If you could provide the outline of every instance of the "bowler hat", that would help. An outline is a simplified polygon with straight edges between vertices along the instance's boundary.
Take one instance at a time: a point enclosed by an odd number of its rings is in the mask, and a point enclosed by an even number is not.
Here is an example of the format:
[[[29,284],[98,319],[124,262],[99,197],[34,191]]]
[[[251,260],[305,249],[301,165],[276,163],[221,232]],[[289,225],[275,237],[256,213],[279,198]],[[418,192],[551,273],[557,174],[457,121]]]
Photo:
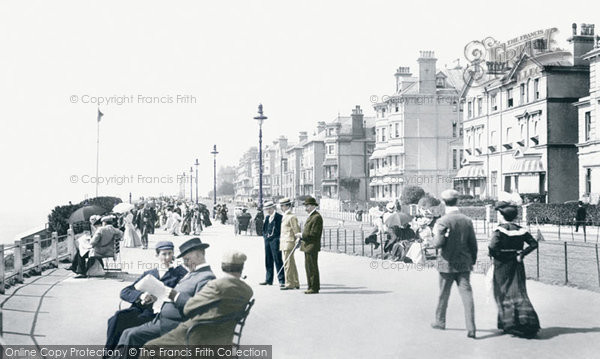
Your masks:
[[[304,203],[305,207],[307,205],[311,205],[318,206],[318,204],[315,199],[314,197],[309,196],[305,199]]]
[[[199,237],[195,237],[183,243],[179,248],[180,253],[177,257],[177,258],[181,258],[182,257],[189,252],[193,250],[202,249],[208,248],[210,244],[204,243],[203,244]]]

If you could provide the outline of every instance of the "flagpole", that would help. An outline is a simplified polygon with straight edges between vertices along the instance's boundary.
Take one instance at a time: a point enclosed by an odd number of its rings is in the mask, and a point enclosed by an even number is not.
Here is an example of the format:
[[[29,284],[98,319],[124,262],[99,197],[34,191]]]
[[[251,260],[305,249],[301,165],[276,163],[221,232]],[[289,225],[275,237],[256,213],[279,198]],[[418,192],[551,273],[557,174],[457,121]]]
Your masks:
[[[98,107],[97,129],[97,148],[96,175],[96,179],[95,177],[96,183],[96,197],[98,197],[98,189],[99,183],[98,179],[99,171],[99,131],[100,117],[100,111]]]

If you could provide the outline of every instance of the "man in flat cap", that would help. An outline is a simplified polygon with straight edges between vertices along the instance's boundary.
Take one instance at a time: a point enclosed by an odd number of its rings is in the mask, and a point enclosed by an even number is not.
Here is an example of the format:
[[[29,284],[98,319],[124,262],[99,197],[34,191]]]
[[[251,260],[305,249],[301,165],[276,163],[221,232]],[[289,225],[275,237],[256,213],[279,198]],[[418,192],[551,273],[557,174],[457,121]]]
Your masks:
[[[430,325],[435,329],[445,329],[448,300],[453,283],[456,282],[463,303],[468,337],[475,338],[474,304],[470,280],[470,273],[477,259],[477,242],[471,219],[460,213],[457,204],[459,194],[456,190],[451,189],[443,191],[441,196],[446,206],[445,214],[436,223],[433,230],[434,237],[433,242],[434,247],[442,249],[436,263],[440,276],[439,282],[440,292],[435,322]]]
[[[237,251],[229,251],[223,255],[221,267],[224,273],[223,277],[211,281],[205,286],[188,301],[183,310],[187,320],[179,324],[175,329],[160,337],[148,342],[145,346],[186,345],[186,337],[188,329],[199,321],[212,320],[218,320],[223,322],[200,325],[193,330],[189,338],[189,345],[231,345],[233,339],[234,329],[238,319],[243,312],[248,302],[252,297],[254,291],[240,278],[247,258],[245,254]]]
[[[304,204],[308,217],[304,226],[303,232],[295,235],[301,242],[301,249],[305,254],[305,266],[308,284],[308,289],[304,294],[315,294],[319,292],[320,288],[320,278],[318,266],[318,252],[320,251],[321,243],[321,238],[323,227],[323,220],[320,214],[316,210],[318,204],[313,197],[308,196],[305,200]]]
[[[282,215],[275,211],[275,204],[271,201],[267,201],[263,207],[267,215],[264,222],[262,234],[264,239],[265,253],[266,278],[264,282],[258,283],[261,285],[273,285],[274,273],[273,268],[275,265],[278,275],[278,280],[280,284],[280,287],[284,287],[285,280],[283,271],[280,270],[283,265],[282,255],[280,249],[280,239]]]
[[[180,251],[178,258],[183,258],[184,265],[189,271],[174,288],[165,287],[165,292],[167,299],[160,308],[160,312],[152,321],[136,327],[127,329],[123,332],[118,342],[118,346],[127,346],[140,347],[150,340],[157,338],[174,329],[184,318],[182,314],[185,304],[210,281],[216,278],[212,271],[205,258],[205,249],[210,246],[202,241],[197,236],[185,242],[179,247]]]
[[[146,292],[142,292],[135,289],[135,285],[147,275],[153,276],[165,284],[165,286],[172,288],[189,272],[182,266],[172,267],[174,256],[174,244],[170,241],[159,241],[156,246],[156,256],[158,260],[156,267],[144,272],[134,283],[122,289],[120,296],[121,300],[131,303],[130,307],[116,312],[108,321],[106,349],[111,350],[115,348],[122,333],[125,329],[135,327],[150,321],[155,317],[153,306],[157,298]]]
[[[285,279],[285,286],[279,289],[285,290],[294,289],[299,289],[300,286],[298,277],[298,273],[294,257],[292,253],[296,243],[296,234],[300,233],[300,227],[296,215],[291,212],[292,204],[290,198],[282,198],[279,202],[282,212],[284,213],[281,224],[281,229],[280,248],[283,254],[283,257],[286,262],[284,263]]]

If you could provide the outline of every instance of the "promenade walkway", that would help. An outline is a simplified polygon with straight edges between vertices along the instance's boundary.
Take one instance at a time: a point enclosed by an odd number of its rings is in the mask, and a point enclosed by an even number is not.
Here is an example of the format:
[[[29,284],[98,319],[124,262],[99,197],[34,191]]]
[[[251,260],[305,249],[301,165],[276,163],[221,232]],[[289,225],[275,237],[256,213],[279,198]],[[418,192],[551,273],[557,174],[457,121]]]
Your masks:
[[[253,288],[256,304],[249,316],[242,340],[242,344],[273,345],[273,358],[374,358],[421,357],[472,358],[541,357],[548,358],[595,357],[600,349],[600,295],[594,292],[528,281],[529,295],[539,315],[543,329],[537,339],[527,340],[499,334],[495,329],[496,309],[493,299],[487,299],[482,275],[475,274],[472,279],[476,308],[476,318],[479,339],[473,340],[466,338],[462,307],[457,291],[453,292],[449,306],[446,331],[434,331],[428,326],[432,320],[438,292],[437,272],[433,269],[418,270],[381,260],[324,252],[320,256],[322,291],[317,295],[306,295],[301,291],[280,291],[277,286],[258,286],[264,278],[263,241],[258,237],[233,235],[232,226],[216,224],[202,233],[201,238],[212,246],[207,250],[207,258],[218,277],[221,273],[219,264],[222,252],[229,248],[237,248],[248,254],[246,269],[247,281]],[[0,296],[4,313],[4,339],[9,344],[104,344],[106,320],[119,306],[119,290],[154,263],[154,251],[124,248],[120,266],[132,275],[104,278],[74,279],[72,273],[62,269],[48,270],[40,277],[29,278],[24,285],[8,290],[6,296]],[[178,245],[190,237],[168,237],[159,230],[151,239],[151,245],[161,239],[171,239]],[[306,283],[302,253],[296,256],[303,289]]]

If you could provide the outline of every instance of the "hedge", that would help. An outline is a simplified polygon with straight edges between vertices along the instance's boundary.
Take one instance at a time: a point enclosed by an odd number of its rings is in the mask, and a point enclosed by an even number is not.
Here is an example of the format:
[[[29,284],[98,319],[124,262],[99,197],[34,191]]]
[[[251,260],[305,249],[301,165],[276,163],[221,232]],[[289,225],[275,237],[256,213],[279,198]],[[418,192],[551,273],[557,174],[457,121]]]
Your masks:
[[[527,222],[533,224],[537,223],[542,224],[568,224],[573,223],[576,213],[578,207],[577,203],[554,203],[550,204],[532,203],[527,206]],[[586,221],[593,223],[600,223],[600,206],[596,205],[586,205],[587,213]]]

